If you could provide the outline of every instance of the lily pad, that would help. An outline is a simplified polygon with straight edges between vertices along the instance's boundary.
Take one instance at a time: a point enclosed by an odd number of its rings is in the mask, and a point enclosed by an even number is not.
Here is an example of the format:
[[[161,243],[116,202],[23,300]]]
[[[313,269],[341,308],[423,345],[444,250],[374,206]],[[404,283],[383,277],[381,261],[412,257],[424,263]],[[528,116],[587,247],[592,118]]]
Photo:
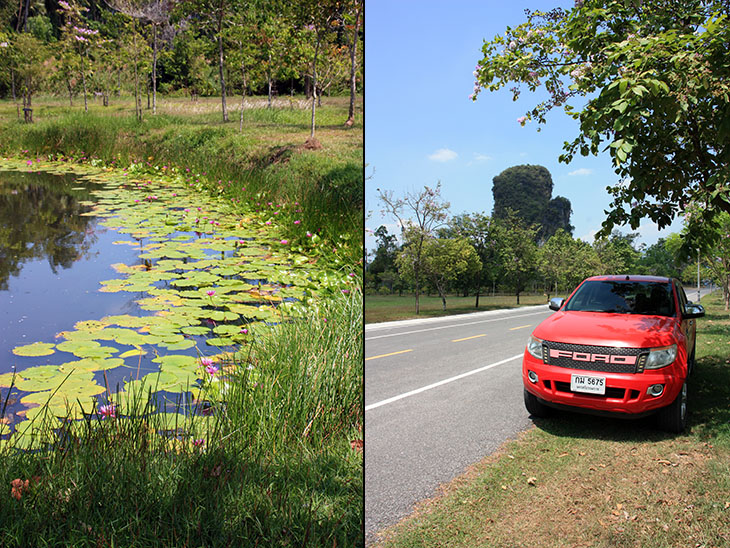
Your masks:
[[[17,347],[13,349],[12,353],[19,356],[36,357],[45,356],[53,354],[54,352],[55,345],[51,343],[36,342],[31,344]]]

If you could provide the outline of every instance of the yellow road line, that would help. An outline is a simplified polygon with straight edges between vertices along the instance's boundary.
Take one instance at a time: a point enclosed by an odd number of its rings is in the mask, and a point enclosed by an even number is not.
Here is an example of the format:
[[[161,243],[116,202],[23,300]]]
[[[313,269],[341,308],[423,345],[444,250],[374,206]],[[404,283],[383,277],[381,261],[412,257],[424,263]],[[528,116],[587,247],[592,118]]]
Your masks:
[[[459,342],[477,338],[482,337],[487,335],[485,334],[481,334],[479,335],[473,336],[460,339],[452,340],[452,342]]]
[[[410,352],[414,349],[407,349],[409,350],[404,350],[387,354],[369,357],[370,358],[365,358],[365,361],[381,358],[392,356],[409,352]]]
[[[512,328],[509,329],[511,330],[516,330],[525,328],[530,327],[531,327],[531,324],[527,324],[529,325],[520,326]]]

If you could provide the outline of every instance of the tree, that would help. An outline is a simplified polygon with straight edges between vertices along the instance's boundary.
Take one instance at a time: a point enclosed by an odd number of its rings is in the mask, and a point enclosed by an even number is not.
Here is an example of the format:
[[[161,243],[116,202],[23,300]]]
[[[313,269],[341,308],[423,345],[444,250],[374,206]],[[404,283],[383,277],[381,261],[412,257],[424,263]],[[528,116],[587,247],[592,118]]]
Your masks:
[[[660,238],[657,242],[646,249],[638,262],[638,271],[643,274],[671,277],[680,277],[683,266],[678,263],[674,254],[664,238]]]
[[[571,205],[568,199],[560,197],[551,200],[553,187],[552,179],[549,171],[545,167],[537,165],[520,165],[506,169],[493,178],[493,190],[494,204],[493,217],[497,219],[505,219],[508,215],[508,211],[512,211],[527,225],[538,225],[538,231],[536,236],[539,241],[545,241],[560,228],[571,234],[573,228],[570,224]]]
[[[87,73],[89,62],[89,50],[98,44],[100,38],[98,30],[89,28],[82,14],[82,8],[74,1],[69,2],[62,0],[58,3],[64,15],[65,23],[63,29],[63,44],[66,51],[69,66],[73,66],[75,60],[81,77],[84,100],[84,111],[88,113],[88,96]]]
[[[297,6],[300,23],[311,33],[314,46],[311,61],[311,70],[312,92],[311,115],[310,135],[308,141],[312,146],[316,146],[315,135],[316,106],[317,102],[317,65],[321,48],[331,30],[332,23],[337,20],[339,8],[338,2],[334,0],[300,0]]]
[[[374,232],[377,242],[377,246],[375,251],[373,260],[369,264],[369,272],[373,274],[376,278],[376,283],[383,281],[380,275],[388,271],[394,270],[397,251],[397,239],[395,235],[389,235],[386,226],[381,226]]]
[[[44,65],[49,58],[49,53],[45,44],[44,44],[30,33],[24,32],[16,35],[11,53],[22,87],[24,107],[32,107],[32,96],[39,87],[42,81],[47,76],[47,69]]]
[[[461,277],[468,284],[470,289],[474,289],[475,295],[475,308],[478,309],[481,290],[488,285],[494,285],[500,277],[501,269],[501,260],[499,254],[499,224],[483,213],[474,213],[472,214],[462,214],[451,219],[448,231],[444,232],[451,237],[456,236],[467,239],[474,248],[481,263],[481,268],[470,277]]]
[[[641,253],[634,246],[634,242],[638,237],[638,233],[633,233],[624,235],[618,231],[614,231],[609,238],[602,238],[595,241],[594,248],[597,252],[600,265],[600,274],[629,274],[636,273],[638,263]]]
[[[513,211],[508,210],[505,219],[500,220],[501,228],[500,233],[499,250],[505,277],[509,285],[514,289],[518,306],[520,303],[520,294],[526,287],[535,274],[538,266],[538,248],[535,241],[538,228],[535,224],[527,226]]]
[[[223,122],[228,122],[229,118],[226,99],[227,95],[224,39],[225,41],[225,30],[230,13],[231,3],[225,0],[185,0],[177,4],[181,17],[186,17],[190,14],[196,14],[192,20],[202,33],[212,34],[216,44],[216,53],[221,99],[221,109]]]
[[[430,238],[425,241],[423,249],[423,269],[426,279],[430,281],[437,290],[442,301],[442,308],[446,311],[446,292],[449,285],[462,276],[470,277],[480,270],[481,263],[475,250],[466,239],[460,238],[452,239]],[[406,258],[406,263],[410,265],[410,258]],[[398,257],[404,256],[405,252]]]
[[[628,223],[634,230],[646,216],[663,228],[691,201],[708,205],[696,223],[710,218],[718,211],[730,212],[730,167],[727,154],[730,141],[730,70],[725,52],[730,41],[729,7],[725,0],[691,0],[671,3],[664,0],[623,1],[609,0],[577,0],[571,10],[556,9],[549,12],[527,12],[527,21],[483,44],[483,58],[477,66],[474,101],[483,89],[493,91],[514,82],[513,99],[520,97],[521,85],[532,91],[543,87],[549,95],[518,120],[523,125],[532,120],[545,124],[547,113],[558,106],[579,122],[578,136],[566,143],[560,161],[569,163],[577,153],[585,156],[609,150],[619,182],[609,188],[613,199],[599,235],[608,236],[614,226]]]
[[[415,297],[415,313],[420,314],[420,305],[419,300],[422,282],[423,266],[423,247],[426,240],[433,236],[433,231],[444,223],[448,215],[449,203],[442,200],[440,193],[441,185],[439,181],[434,189],[424,185],[424,190],[420,192],[407,192],[403,198],[395,198],[393,191],[381,191],[377,189],[380,201],[384,208],[383,213],[388,215],[397,220],[402,232],[403,247],[407,254],[409,263],[404,263],[405,259],[398,263],[400,269],[408,273],[413,282]]]
[[[730,214],[723,212],[716,214],[710,222],[703,223],[699,229],[691,230],[696,221],[692,218],[703,217],[704,204],[690,204],[685,215],[685,227],[682,232],[682,244],[679,251],[690,264],[697,256],[692,256],[693,251],[700,254],[715,283],[722,287],[725,306],[725,310],[730,309]]]
[[[352,39],[349,45],[350,53],[350,98],[348,118],[345,124],[347,127],[354,125],[354,119],[355,103],[357,83],[357,46],[359,38],[360,22],[363,9],[363,0],[350,0],[349,7],[348,20],[354,18],[354,22],[351,23],[352,29]]]
[[[588,243],[574,239],[566,232],[560,229],[540,248],[539,256],[541,272],[554,289],[554,294],[569,293],[584,279],[592,275],[601,274],[596,253]]]

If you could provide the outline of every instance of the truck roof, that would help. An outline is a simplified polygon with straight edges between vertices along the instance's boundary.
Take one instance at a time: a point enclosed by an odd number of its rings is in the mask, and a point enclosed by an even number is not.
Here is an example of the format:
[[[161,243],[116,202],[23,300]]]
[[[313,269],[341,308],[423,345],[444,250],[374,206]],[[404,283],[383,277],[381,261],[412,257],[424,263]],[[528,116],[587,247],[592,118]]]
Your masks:
[[[606,281],[626,281],[649,282],[667,283],[672,281],[670,278],[660,276],[642,275],[632,275],[601,275],[588,278],[587,280]]]

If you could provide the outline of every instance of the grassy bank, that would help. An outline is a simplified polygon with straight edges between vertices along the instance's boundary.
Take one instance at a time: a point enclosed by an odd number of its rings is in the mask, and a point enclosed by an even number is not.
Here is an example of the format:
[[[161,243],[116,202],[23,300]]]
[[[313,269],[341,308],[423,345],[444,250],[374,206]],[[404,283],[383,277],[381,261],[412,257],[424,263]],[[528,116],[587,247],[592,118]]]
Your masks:
[[[33,125],[17,117],[17,105],[9,101],[0,102],[0,154],[13,155],[22,154],[30,158],[52,156],[87,161],[93,158],[108,165],[123,167],[135,164],[152,172],[174,167],[191,179],[201,181],[210,192],[272,213],[279,208],[291,231],[290,238],[303,238],[308,230],[321,236],[355,260],[361,257],[363,192],[363,130],[361,101],[353,127],[345,127],[349,97],[324,98],[322,106],[318,108],[316,137],[322,147],[313,149],[304,145],[310,133],[310,111],[304,98],[281,98],[269,109],[263,98],[249,98],[243,113],[243,126],[239,132],[240,104],[233,103],[229,122],[222,123],[219,99],[207,98],[194,102],[184,98],[160,98],[157,116],[146,110],[143,123],[135,120],[132,98],[119,98],[107,108],[93,102],[87,114],[81,106],[69,107],[67,102],[58,98],[37,97],[34,102]],[[292,223],[306,218],[306,226]]]
[[[418,318],[425,318],[517,307],[516,297],[512,295],[480,296],[479,307],[475,308],[475,300],[473,296],[468,297],[452,296],[447,297],[446,309],[444,312],[441,299],[437,296],[420,295],[420,315],[415,315],[415,301],[413,295],[404,294],[403,296],[393,295],[365,295],[365,323],[373,323]],[[527,306],[547,304],[547,299],[545,295],[526,295],[520,295],[520,306]]]
[[[730,326],[730,319],[717,294],[703,299],[708,315],[698,322],[698,367],[690,383],[690,425],[685,435],[671,436],[656,430],[650,417],[634,422],[564,413],[549,419],[536,420],[536,427],[504,446],[498,455],[488,458],[443,489],[444,495],[422,504],[414,516],[388,531],[380,545],[391,547],[566,547],[625,547],[730,546]]]
[[[29,453],[2,447],[0,481],[0,536],[3,546],[140,546],[357,546],[362,544],[362,455],[357,446],[362,437],[362,300],[358,293],[315,307],[300,321],[280,326],[273,335],[255,343],[250,354],[239,357],[222,404],[212,408],[212,416],[196,418],[211,424],[206,434],[184,435],[171,418],[147,414],[131,399],[120,402],[118,416],[100,421],[91,416],[58,433],[52,447]]]

